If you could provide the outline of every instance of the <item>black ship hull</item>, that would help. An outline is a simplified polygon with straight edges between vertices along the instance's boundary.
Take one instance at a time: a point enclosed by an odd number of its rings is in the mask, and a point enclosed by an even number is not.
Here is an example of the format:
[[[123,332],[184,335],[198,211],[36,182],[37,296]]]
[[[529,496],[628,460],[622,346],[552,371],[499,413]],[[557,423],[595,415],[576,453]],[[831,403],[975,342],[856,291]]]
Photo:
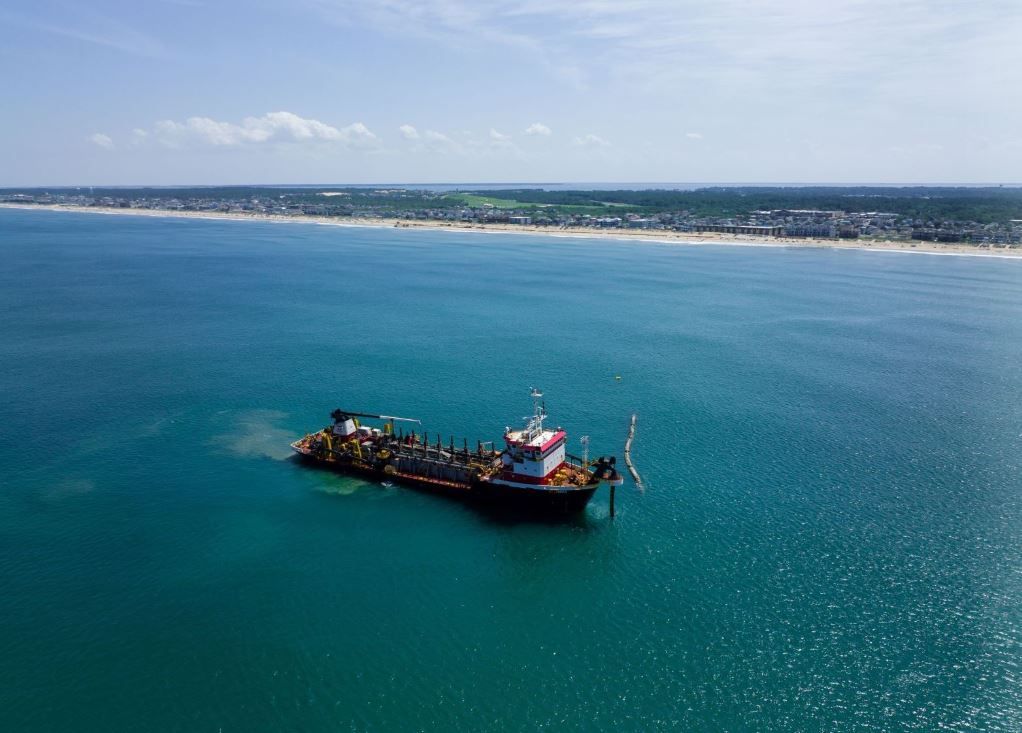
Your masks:
[[[542,518],[569,517],[583,512],[598,487],[598,483],[580,487],[534,488],[513,487],[482,481],[463,483],[404,473],[386,473],[370,465],[322,460],[315,456],[298,453],[295,457],[306,463],[320,468],[379,482],[387,481],[420,491],[445,496],[469,503],[490,508],[497,508],[521,515]]]
[[[564,490],[540,489],[528,489],[488,484],[480,484],[475,490],[478,500],[489,505],[538,516],[562,517],[577,514],[584,510],[598,488],[598,484]]]

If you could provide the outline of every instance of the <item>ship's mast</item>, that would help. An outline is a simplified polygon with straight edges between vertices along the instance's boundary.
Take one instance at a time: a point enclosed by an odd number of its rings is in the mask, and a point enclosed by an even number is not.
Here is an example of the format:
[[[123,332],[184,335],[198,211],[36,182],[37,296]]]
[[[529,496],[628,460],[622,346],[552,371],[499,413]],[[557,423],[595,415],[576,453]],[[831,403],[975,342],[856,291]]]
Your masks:
[[[531,394],[534,404],[534,412],[532,418],[526,418],[526,443],[542,433],[543,428],[543,421],[546,417],[545,402],[543,402],[543,393],[536,388],[531,388]]]

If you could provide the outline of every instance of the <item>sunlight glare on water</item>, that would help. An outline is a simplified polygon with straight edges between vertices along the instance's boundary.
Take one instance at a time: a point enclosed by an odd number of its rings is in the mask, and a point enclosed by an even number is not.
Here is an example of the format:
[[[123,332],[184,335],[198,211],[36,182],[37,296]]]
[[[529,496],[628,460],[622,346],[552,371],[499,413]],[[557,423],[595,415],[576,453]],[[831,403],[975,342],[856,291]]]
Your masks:
[[[1016,731],[1022,728],[1021,646],[1022,261],[864,252],[641,244],[593,240],[0,211],[0,418],[0,728],[13,731],[498,730]],[[428,431],[492,441],[529,411],[532,385],[543,387],[552,421],[569,431],[572,453],[587,433],[595,455],[621,453],[630,414],[639,414],[634,456],[647,488],[619,488],[614,522],[602,489],[582,518],[562,524],[513,523],[437,497],[312,470],[288,459],[288,441],[323,426],[335,406],[419,417]]]

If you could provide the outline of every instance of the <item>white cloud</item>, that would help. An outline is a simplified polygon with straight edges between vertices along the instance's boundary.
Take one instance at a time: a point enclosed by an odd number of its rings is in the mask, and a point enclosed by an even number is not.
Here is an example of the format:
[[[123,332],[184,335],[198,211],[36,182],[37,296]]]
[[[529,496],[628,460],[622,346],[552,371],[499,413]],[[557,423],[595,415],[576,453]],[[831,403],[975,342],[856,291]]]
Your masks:
[[[703,139],[703,134],[696,132],[686,132],[684,137],[695,140],[699,140]]]
[[[426,130],[418,134],[414,139],[411,149],[414,152],[428,152],[437,153],[439,152],[447,154],[454,153],[461,154],[465,152],[464,146],[455,139],[445,134],[435,130]]]
[[[419,139],[420,136],[417,130],[414,126],[408,124],[404,124],[399,127],[399,129],[402,135],[405,139],[410,139],[412,140]]]
[[[314,119],[307,119],[286,111],[267,113],[261,117],[248,117],[239,124],[214,120],[207,117],[192,117],[182,122],[163,120],[156,124],[154,134],[161,142],[172,147],[179,147],[195,142],[216,146],[234,146],[275,142],[328,142],[337,143],[350,147],[368,147],[376,144],[379,140],[362,122],[356,122],[342,128],[337,128]]]
[[[340,129],[341,139],[349,145],[360,147],[371,147],[377,145],[379,141],[378,137],[362,122],[356,122]]]
[[[594,148],[597,147],[607,147],[611,144],[607,140],[597,135],[591,133],[580,137],[574,137],[573,144],[577,146]]]
[[[524,134],[530,136],[548,136],[552,134],[552,130],[547,126],[539,122],[535,122],[525,129]]]
[[[424,135],[425,139],[432,142],[439,143],[454,144],[454,142],[451,138],[444,134],[433,130],[427,130]]]
[[[492,127],[489,131],[489,136],[490,144],[495,147],[509,147],[513,145],[511,136],[506,134],[501,133]]]
[[[97,132],[90,136],[89,139],[93,144],[105,149],[113,149],[114,145],[113,140],[108,135]]]

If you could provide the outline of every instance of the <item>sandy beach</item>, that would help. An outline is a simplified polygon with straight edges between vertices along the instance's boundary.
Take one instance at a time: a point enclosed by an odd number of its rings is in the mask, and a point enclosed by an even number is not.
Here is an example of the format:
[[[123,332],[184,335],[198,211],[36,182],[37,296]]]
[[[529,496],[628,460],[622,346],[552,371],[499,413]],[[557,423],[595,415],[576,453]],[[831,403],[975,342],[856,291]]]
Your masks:
[[[310,224],[344,227],[380,227],[458,231],[484,233],[500,233],[622,240],[630,240],[638,242],[695,245],[704,244],[769,247],[845,249],[926,254],[1013,258],[1022,258],[1022,248],[978,246],[958,243],[914,242],[858,239],[852,240],[773,237],[711,233],[695,233],[658,230],[618,229],[595,230],[591,228],[549,227],[493,223],[457,222],[360,217],[343,219],[315,216],[288,216],[226,212],[173,211],[168,210],[0,203],[2,208],[114,215],[119,215]]]

